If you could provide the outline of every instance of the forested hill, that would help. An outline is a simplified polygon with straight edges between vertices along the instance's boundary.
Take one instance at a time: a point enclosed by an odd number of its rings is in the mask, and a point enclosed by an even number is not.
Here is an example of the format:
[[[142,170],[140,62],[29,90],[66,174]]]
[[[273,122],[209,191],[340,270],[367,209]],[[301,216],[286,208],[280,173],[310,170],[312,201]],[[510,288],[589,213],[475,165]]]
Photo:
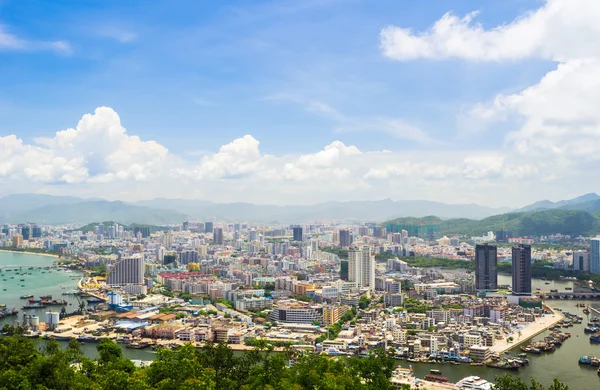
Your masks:
[[[547,235],[557,233],[567,234],[573,236],[600,233],[600,213],[593,215],[588,212],[579,210],[553,209],[533,212],[513,212],[492,216],[481,220],[463,219],[451,219],[443,220],[434,216],[419,218],[399,218],[385,222],[381,225],[393,224],[411,226],[434,226],[442,235],[464,234],[474,236],[482,235],[490,231],[497,231],[502,229],[511,230],[514,235],[522,236],[537,235]]]

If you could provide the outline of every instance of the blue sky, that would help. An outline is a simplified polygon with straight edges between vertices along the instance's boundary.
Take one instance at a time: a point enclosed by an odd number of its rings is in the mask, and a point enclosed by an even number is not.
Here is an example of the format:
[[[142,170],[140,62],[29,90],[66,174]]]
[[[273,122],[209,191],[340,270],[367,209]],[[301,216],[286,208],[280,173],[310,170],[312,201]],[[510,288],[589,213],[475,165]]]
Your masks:
[[[111,193],[106,197],[131,199],[164,196],[212,198],[215,192],[243,188],[256,194],[251,200],[290,203],[343,199],[420,198],[463,203],[473,202],[512,206],[547,197],[558,198],[595,190],[581,181],[553,185],[569,187],[547,196],[550,187],[526,194],[510,190],[513,180],[554,182],[559,168],[567,170],[570,162],[551,168],[539,164],[548,160],[543,156],[531,162],[528,149],[512,156],[516,145],[511,133],[525,134],[531,110],[501,103],[538,84],[560,64],[581,58],[578,53],[564,57],[562,47],[545,48],[543,36],[521,50],[516,40],[489,38],[489,32],[504,25],[527,29],[530,38],[557,14],[551,7],[569,7],[565,1],[437,1],[433,2],[344,0],[266,1],[0,1],[0,136],[15,135],[24,146],[11,157],[31,149],[49,159],[64,158],[72,167],[69,178],[58,168],[39,174],[26,173],[40,168],[15,164],[18,168],[4,174],[6,186],[0,192],[28,191],[88,196],[101,192]],[[82,116],[104,106],[116,112],[127,135],[154,141],[166,150],[159,161],[129,159],[120,163],[138,167],[138,174],[123,174],[106,159],[90,170],[91,155],[111,152],[80,146],[86,153],[49,146],[57,131],[76,127]],[[242,150],[240,158],[219,159],[219,149],[247,135],[261,144]],[[344,184],[335,190],[304,193],[316,179],[331,183],[331,173]],[[187,187],[180,192],[165,192],[158,183],[176,175]],[[325,163],[306,162],[337,140],[335,156]],[[457,17],[448,30],[433,34],[432,26],[448,12]],[[359,154],[346,151],[352,145],[363,155],[388,151],[388,155],[365,161],[345,161]],[[418,39],[418,52],[408,53],[406,37]],[[269,177],[284,177],[283,183],[268,183],[269,195],[261,193]],[[395,34],[396,42],[386,47],[383,31]],[[387,173],[352,170],[366,164]],[[492,172],[481,172],[481,158],[492,164]],[[131,187],[148,186],[143,195],[131,194]],[[346,185],[349,178],[363,177],[354,187]],[[469,166],[470,153],[476,153],[477,167]],[[305,165],[301,175],[295,170],[301,159]],[[452,187],[456,190],[441,197],[439,192]],[[507,174],[525,169],[529,176]],[[478,10],[472,21],[460,19]],[[231,193],[225,200],[243,200]],[[415,191],[406,192],[407,181]],[[214,167],[226,163],[235,168]],[[367,181],[376,176],[384,182]]]

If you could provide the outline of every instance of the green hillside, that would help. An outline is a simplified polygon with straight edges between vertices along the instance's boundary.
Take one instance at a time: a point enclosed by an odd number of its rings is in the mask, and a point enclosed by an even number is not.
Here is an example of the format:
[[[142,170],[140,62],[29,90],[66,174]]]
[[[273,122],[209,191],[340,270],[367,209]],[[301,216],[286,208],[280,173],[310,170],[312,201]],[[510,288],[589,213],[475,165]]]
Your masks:
[[[151,232],[162,231],[166,231],[170,228],[167,226],[150,225],[136,224],[126,225],[118,222],[112,221],[106,221],[102,222],[93,222],[85,225],[76,229],[76,230],[80,230],[85,233],[92,231],[93,232],[98,224],[103,224],[106,229],[115,223],[124,226],[125,229],[130,230],[136,227],[149,226]]]
[[[585,211],[577,210],[554,209],[534,212],[516,212],[497,215],[480,220],[463,219],[455,219],[443,220],[436,217],[414,218],[399,218],[382,223],[384,227],[389,224],[422,226],[435,224],[440,234],[448,235],[463,234],[474,236],[482,235],[490,231],[497,231],[503,229],[511,230],[513,234],[521,236],[538,235],[546,235],[557,233],[572,235],[587,235],[600,231],[600,213],[593,215]]]

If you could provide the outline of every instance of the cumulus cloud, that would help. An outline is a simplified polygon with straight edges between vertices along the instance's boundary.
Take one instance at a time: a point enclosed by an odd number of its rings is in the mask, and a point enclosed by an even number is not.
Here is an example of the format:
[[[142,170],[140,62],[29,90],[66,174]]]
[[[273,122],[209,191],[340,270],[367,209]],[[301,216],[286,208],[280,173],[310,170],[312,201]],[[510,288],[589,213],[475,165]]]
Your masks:
[[[600,37],[600,27],[597,22],[600,18],[600,3],[595,0],[548,0],[540,9],[523,14],[510,23],[486,29],[480,24],[476,22],[477,10],[461,17],[449,12],[444,15],[429,29],[423,32],[416,33],[407,28],[388,26],[381,31],[380,44],[383,54],[390,58],[402,61],[424,58],[440,59],[447,58],[461,58],[470,60],[489,61],[516,60],[531,57],[562,61],[566,59],[596,57],[600,54],[600,49],[595,43]]]
[[[217,153],[209,155],[203,157],[200,163],[192,172],[192,176],[199,179],[218,179],[237,178],[255,175],[265,174],[268,167],[268,162],[271,158],[269,155],[261,155],[259,147],[259,141],[255,139],[252,135],[246,135],[221,147]]]

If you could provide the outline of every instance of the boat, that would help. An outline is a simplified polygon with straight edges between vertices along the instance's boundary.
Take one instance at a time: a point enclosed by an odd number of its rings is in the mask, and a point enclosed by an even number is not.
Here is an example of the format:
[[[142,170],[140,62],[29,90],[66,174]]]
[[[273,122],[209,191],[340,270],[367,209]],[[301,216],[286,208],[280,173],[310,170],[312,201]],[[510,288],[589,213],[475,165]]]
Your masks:
[[[143,349],[149,347],[150,344],[146,342],[133,342],[126,344],[126,348],[135,349]],[[329,353],[332,348],[328,348],[326,352],[329,356],[341,355],[345,355],[345,353],[334,348],[337,351],[333,354]]]
[[[92,298],[85,300],[89,303],[100,303],[104,302],[104,300],[99,298]]]
[[[50,300],[52,299],[52,295],[46,295],[44,296],[40,296],[40,299],[43,300]]]
[[[545,282],[546,285],[549,285],[551,283],[549,282]]]
[[[442,373],[439,369],[430,369],[430,374],[439,375]]]
[[[20,281],[25,281],[25,279],[20,279]]]
[[[556,293],[559,291],[556,289],[551,289],[550,292],[552,293]]]
[[[572,290],[572,287],[565,287],[565,290]]]
[[[520,367],[520,365],[506,361],[502,361],[498,362],[488,363],[485,365],[488,367],[502,369],[514,371],[518,371]]]
[[[600,343],[600,334],[598,334],[590,336],[590,342],[593,343]]]
[[[46,308],[46,306],[42,304],[27,304],[29,305],[25,305],[21,308],[26,309],[39,309]]]
[[[427,374],[424,378],[425,380],[433,382],[444,383],[449,382],[449,378],[443,376],[432,374]]]

